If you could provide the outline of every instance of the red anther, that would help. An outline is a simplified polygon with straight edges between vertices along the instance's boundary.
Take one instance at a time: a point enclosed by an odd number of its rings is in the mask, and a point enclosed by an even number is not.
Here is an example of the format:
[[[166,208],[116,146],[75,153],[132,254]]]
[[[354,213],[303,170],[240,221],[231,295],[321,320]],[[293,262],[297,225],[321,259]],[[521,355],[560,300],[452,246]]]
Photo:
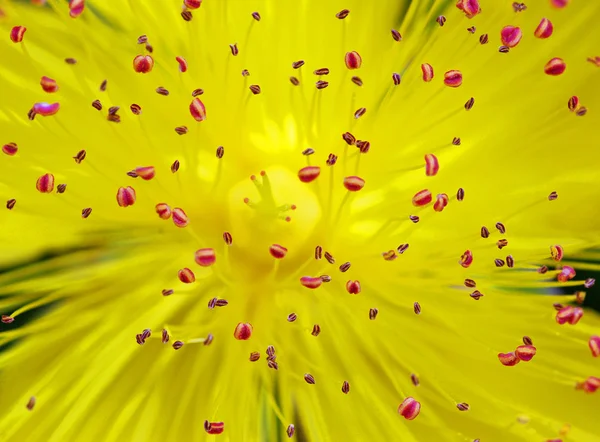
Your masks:
[[[362,63],[362,59],[360,55],[355,51],[350,51],[352,52],[347,52],[345,55],[345,63],[346,67],[350,70],[358,69],[360,68]]]
[[[553,307],[554,307],[556,311],[558,311],[564,308],[564,306],[562,304],[558,303],[553,303]]]
[[[600,386],[600,378],[591,376],[584,381],[582,387],[586,393],[593,393],[597,391]]]
[[[551,255],[552,259],[556,261],[561,261],[564,255],[564,250],[562,246],[558,245],[554,245],[550,247]]]
[[[444,73],[444,84],[447,86],[455,88],[461,86],[463,78],[462,73],[458,70],[451,70]]]
[[[421,404],[412,397],[407,397],[400,405],[398,408],[398,413],[408,420],[412,420],[416,418],[420,412]]]
[[[199,122],[206,120],[206,110],[204,105],[202,101],[198,98],[194,98],[189,107],[190,113],[195,120]]]
[[[169,205],[165,203],[159,203],[155,206],[155,210],[161,219],[166,220],[170,218],[171,216],[171,209]]]
[[[366,108],[362,107],[362,108],[357,109],[354,114],[354,118],[357,119],[364,115],[366,112]]]
[[[397,86],[398,85],[401,83],[401,77],[399,73],[393,73],[392,76],[393,84]]]
[[[53,93],[58,91],[59,87],[56,81],[46,76],[42,76],[41,79],[40,84],[43,90],[48,93]]]
[[[501,31],[501,40],[504,45],[510,48],[516,47],[519,43],[522,37],[522,32],[519,27],[509,26],[505,26]]]
[[[289,322],[293,322],[296,321],[297,317],[297,314],[295,313],[290,313],[287,318],[288,323]]]
[[[438,23],[440,27],[443,27],[446,21],[446,17],[442,15],[436,18],[436,22]]]
[[[348,9],[344,9],[342,10],[336,14],[336,18],[340,19],[344,19],[349,15],[350,11]]]
[[[457,409],[460,411],[468,411],[470,408],[469,404],[465,403],[461,403],[457,404]]]
[[[575,270],[573,267],[569,266],[563,266],[562,270],[561,271],[557,276],[557,280],[560,282],[565,282],[574,278],[576,274]]]
[[[249,88],[254,95],[257,95],[261,93],[261,89],[259,85],[250,85]]]
[[[36,188],[39,192],[44,193],[51,193],[54,188],[54,178],[53,174],[47,173],[38,178],[36,184]]]
[[[12,210],[16,204],[16,199],[8,199],[6,203],[6,207],[8,210]]]
[[[176,226],[182,228],[187,226],[189,222],[189,220],[185,212],[180,208],[174,208],[172,212],[173,221]]]
[[[16,26],[11,29],[10,35],[10,39],[15,43],[17,43],[22,42],[25,33],[27,29],[26,27],[22,26]]]
[[[378,309],[376,308],[370,308],[369,313],[369,319],[371,320],[375,320],[378,314]]]
[[[514,366],[520,362],[520,360],[515,353],[516,352],[512,352],[508,353],[500,353],[498,354],[498,358],[502,364],[502,365],[507,366]]]
[[[487,44],[489,39],[488,34],[482,34],[479,39],[481,45]]]
[[[421,64],[422,76],[422,77],[425,82],[429,82],[433,79],[434,75],[434,71],[432,66],[427,63],[423,63],[425,64]]]
[[[188,68],[188,65],[186,60],[185,59],[185,58],[178,56],[175,57],[175,58],[179,65],[179,71],[182,73],[186,72]]]
[[[363,85],[363,82],[361,78],[357,76],[353,76],[351,79],[351,81],[355,84],[360,87]]]
[[[398,42],[402,40],[402,36],[401,35],[397,30],[393,29],[391,31],[392,37],[394,40]]]
[[[473,260],[473,256],[471,251],[470,250],[466,250],[461,257],[459,263],[462,267],[467,268],[472,264]]]
[[[481,291],[475,290],[470,295],[473,299],[477,301],[482,297],[485,295],[480,292]]]
[[[144,180],[151,180],[155,175],[155,168],[152,166],[146,166],[144,167],[137,167],[135,170],[136,175]]]
[[[453,145],[457,145],[457,146],[461,144],[461,139],[458,137],[454,137],[452,143]]]
[[[69,11],[70,9],[69,15],[73,18],[77,18],[83,11],[85,7],[85,0],[70,0],[69,3]]]
[[[183,268],[178,271],[178,277],[180,281],[186,284],[187,284],[195,282],[195,275],[191,269],[187,268]]]
[[[197,9],[201,6],[202,0],[184,0],[184,5],[189,9]]]
[[[558,324],[562,325],[568,322],[570,323],[574,320],[575,314],[575,307],[569,306],[565,306],[567,307],[562,307],[558,310],[556,314],[555,319]],[[577,321],[580,319],[578,317]]]
[[[134,58],[133,63],[133,67],[135,72],[140,73],[148,73],[153,70],[154,62],[152,56],[148,55],[139,55]]]
[[[577,324],[583,315],[584,314],[584,310],[580,307],[574,307],[572,316],[569,318],[569,322],[572,326],[573,325]]]
[[[465,279],[464,281],[464,285],[467,287],[472,288],[476,287],[476,282],[474,280],[470,279]]]
[[[317,336],[320,334],[321,330],[320,326],[317,324],[316,323],[313,327],[311,334],[312,335],[316,337]]]
[[[544,39],[545,39],[551,36],[553,32],[553,26],[551,22],[551,21],[546,18],[542,18],[539,24],[534,32],[534,34],[537,38]]]
[[[409,218],[413,223],[418,223],[420,219],[419,217],[414,215],[410,215]]]
[[[521,345],[516,348],[515,353],[518,358],[523,361],[526,362],[530,361],[534,356],[536,353],[536,347],[532,345]]]
[[[600,355],[600,336],[594,335],[595,336],[591,336],[588,342],[589,347],[592,353],[593,358],[594,357],[599,357]]]
[[[464,199],[465,192],[463,188],[459,188],[457,192],[457,201],[463,201]]]
[[[293,437],[295,430],[295,426],[292,424],[288,425],[288,426],[286,430],[286,433],[288,437],[289,438]]]
[[[304,379],[306,382],[307,383],[313,385],[316,383],[314,376],[308,373],[305,373],[304,375]]]
[[[202,267],[208,267],[214,264],[216,260],[216,254],[213,248],[203,248],[199,249],[195,252],[195,262]]]
[[[580,105],[579,99],[577,96],[573,96],[569,99],[568,103],[568,107],[571,112],[573,112],[579,109]]]
[[[26,407],[30,412],[35,407],[36,401],[36,399],[33,395],[29,400],[26,405]]]
[[[82,209],[81,217],[84,219],[88,218],[91,214],[92,212],[92,208],[86,208]]]
[[[346,381],[344,381],[342,385],[341,391],[345,394],[348,394],[350,390],[350,387],[348,382]]]
[[[277,259],[281,259],[285,257],[287,253],[288,249],[278,244],[272,244],[269,248],[270,255]]]
[[[456,6],[459,9],[464,12],[467,18],[472,18],[476,15],[481,12],[478,0],[459,0]]]
[[[437,212],[441,212],[445,208],[449,201],[449,199],[448,195],[444,193],[445,194],[439,194],[436,196],[436,200],[433,206],[433,209]]]
[[[253,326],[249,323],[238,323],[234,331],[234,335],[235,339],[240,340],[247,340],[251,337],[253,329]]]
[[[300,283],[305,287],[311,289],[315,289],[319,287],[320,287],[323,282],[321,278],[319,277],[311,277],[305,276],[300,278]]]
[[[420,315],[421,311],[421,307],[419,302],[414,302],[413,306],[413,310],[416,315]]]
[[[34,104],[32,111],[36,114],[40,114],[42,116],[50,116],[54,115],[59,111],[60,107],[60,103],[52,103],[52,104],[44,102],[39,102]]]
[[[299,178],[301,182],[305,183],[309,183],[315,180],[320,174],[320,167],[318,166],[308,166],[299,170],[298,175]]]
[[[2,151],[3,153],[10,156],[14,156],[17,152],[18,151],[18,147],[16,143],[12,142],[11,142],[4,145],[3,144]]]
[[[347,132],[346,131],[343,135],[342,133],[342,137],[347,144],[350,145],[355,145],[356,141],[356,139],[351,133]]]
[[[425,166],[426,176],[434,176],[438,173],[439,169],[439,162],[437,158],[434,154],[426,154],[424,158],[425,160]]]
[[[119,206],[124,207],[132,206],[136,200],[136,191],[130,186],[125,187],[119,187],[116,197]]]
[[[506,263],[509,268],[513,268],[514,266],[514,259],[512,255],[508,255],[506,258]]]
[[[548,267],[544,265],[542,266],[541,267],[537,269],[537,272],[541,274],[545,274],[548,270]]]
[[[428,204],[432,201],[432,195],[430,191],[426,189],[425,189],[418,192],[413,196],[412,200],[412,204],[417,207],[424,206]]]
[[[551,5],[556,8],[563,8],[567,6],[570,1],[571,0],[550,0]]]
[[[595,279],[593,278],[587,278],[584,282],[584,287],[589,289],[595,285]]]
[[[239,54],[239,50],[237,46],[237,42],[236,44],[230,44],[230,49],[233,56],[237,56]]]
[[[171,166],[171,168],[170,168],[172,173],[176,173],[179,170],[180,164],[179,160],[175,160]]]
[[[327,87],[328,87],[329,83],[326,81],[320,80],[315,83],[317,89],[323,89]]]
[[[346,288],[349,294],[353,294],[355,295],[360,293],[361,291],[361,286],[359,281],[357,280],[348,280],[346,284]]]
[[[14,318],[10,316],[6,315],[2,315],[0,320],[2,323],[9,324],[13,322],[14,322]]]
[[[546,64],[544,68],[544,72],[548,75],[555,76],[561,75],[565,71],[566,67],[565,62],[560,58],[556,57],[549,60]]]
[[[382,253],[384,260],[388,261],[392,261],[396,259],[397,257],[395,250],[390,250]]]
[[[347,190],[351,192],[355,192],[359,191],[364,187],[365,183],[365,181],[361,178],[357,176],[347,176],[349,177],[345,177],[343,182],[344,186]]]
[[[574,293],[575,297],[575,301],[580,305],[584,303],[586,296],[586,292],[582,291],[577,291]]]

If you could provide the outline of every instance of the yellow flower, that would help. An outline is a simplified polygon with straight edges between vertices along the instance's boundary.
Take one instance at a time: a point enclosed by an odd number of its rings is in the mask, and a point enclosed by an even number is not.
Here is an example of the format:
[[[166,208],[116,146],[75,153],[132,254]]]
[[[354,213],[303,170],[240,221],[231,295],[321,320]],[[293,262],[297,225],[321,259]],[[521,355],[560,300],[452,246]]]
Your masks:
[[[0,295],[0,437],[5,441],[257,441],[293,439],[308,441],[540,441],[565,437],[570,441],[597,441],[598,394],[587,394],[599,372],[587,341],[600,330],[599,315],[587,310],[583,318],[573,295],[558,295],[557,287],[583,291],[583,279],[568,270],[597,269],[591,248],[600,243],[597,151],[598,67],[586,61],[598,48],[600,3],[539,0],[525,6],[492,0],[450,2],[273,0],[188,2],[185,10],[178,0],[98,1],[78,2],[1,3],[0,37],[0,191],[8,206],[2,213]]]

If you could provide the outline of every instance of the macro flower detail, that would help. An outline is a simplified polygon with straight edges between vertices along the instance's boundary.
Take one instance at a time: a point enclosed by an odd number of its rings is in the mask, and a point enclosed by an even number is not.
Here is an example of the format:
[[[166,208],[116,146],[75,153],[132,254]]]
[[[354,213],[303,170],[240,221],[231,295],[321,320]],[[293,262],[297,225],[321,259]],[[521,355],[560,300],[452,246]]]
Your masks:
[[[600,3],[551,0],[521,3],[484,0],[364,2],[185,0],[6,0],[1,2],[0,189],[3,198],[0,270],[0,439],[10,442],[245,440],[358,441],[591,441],[597,438],[595,415],[600,397],[600,316],[588,305],[597,295],[600,230],[594,204],[599,193],[595,140],[600,31],[595,22]]]

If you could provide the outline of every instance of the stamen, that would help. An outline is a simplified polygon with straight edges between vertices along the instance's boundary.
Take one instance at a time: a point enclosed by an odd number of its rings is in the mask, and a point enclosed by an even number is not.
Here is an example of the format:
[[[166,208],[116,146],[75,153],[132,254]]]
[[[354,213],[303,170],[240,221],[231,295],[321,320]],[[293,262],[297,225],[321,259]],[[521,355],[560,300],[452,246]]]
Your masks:
[[[594,286],[595,284],[595,279],[593,278],[587,278],[584,283],[584,287],[588,289]]]
[[[464,199],[464,195],[465,193],[463,188],[459,188],[457,192],[457,201],[463,201]]]
[[[499,361],[505,366],[513,366],[517,365],[520,361],[519,356],[518,358],[514,351],[509,353],[499,353],[498,356]]]
[[[171,169],[170,167],[172,173],[176,173],[179,170],[180,164],[179,160],[175,160],[173,164],[171,165]]]
[[[59,87],[56,81],[46,76],[42,76],[41,79],[40,84],[43,90],[48,93],[54,93],[58,91]]]
[[[208,267],[212,265],[216,262],[216,254],[213,248],[204,248],[202,249],[198,249],[195,253],[195,262],[202,267]]]
[[[467,111],[471,109],[474,105],[475,99],[474,101],[474,97],[471,97],[465,104],[464,106]]]
[[[326,159],[326,163],[328,166],[332,166],[336,164],[338,158],[337,156],[333,154],[329,154],[327,161]]]
[[[455,88],[461,86],[462,84],[463,76],[462,78],[462,73],[458,70],[451,70],[444,73],[444,84],[449,87]]]
[[[420,383],[419,379],[417,375],[413,373],[412,375],[411,373],[411,381],[415,387],[420,385]]]
[[[525,362],[529,361],[533,358],[536,353],[536,349],[537,348],[532,345],[522,345],[517,347],[515,352],[517,357],[521,360]]]
[[[400,405],[398,408],[398,413],[408,420],[412,420],[416,418],[420,412],[421,404],[412,397],[407,397]]]
[[[467,27],[467,31],[472,34],[474,34],[476,31],[476,27],[474,26],[472,26],[468,28]]]
[[[101,92],[105,92],[107,88],[107,80],[105,80],[107,79],[103,80],[99,88],[99,89]]]
[[[298,316],[294,313],[290,313],[287,318],[288,323],[289,322],[292,322],[296,321],[297,317]]]
[[[316,260],[320,260],[322,257],[322,247],[320,246],[316,246],[315,251],[315,258]]]
[[[558,197],[558,195],[556,191],[552,191],[548,197],[549,202],[550,201],[553,201],[557,199]]]
[[[600,355],[600,336],[594,335],[595,336],[591,336],[588,342],[589,347],[591,351],[593,357],[599,357]]]
[[[249,359],[251,362],[255,362],[259,360],[260,358],[260,353],[255,351],[256,352],[251,352],[250,355]]]
[[[453,145],[457,145],[457,146],[461,144],[461,139],[458,137],[454,137],[452,143]]]
[[[77,63],[77,60],[73,58],[66,58],[65,61],[67,64],[73,65]]]
[[[6,207],[8,210],[12,210],[16,204],[16,199],[8,199],[6,203]]]
[[[300,83],[299,79],[293,76],[290,76],[290,81],[294,86],[298,86]]]
[[[91,214],[92,212],[92,208],[84,208],[81,215],[83,219],[87,219]]]
[[[484,238],[488,238],[490,234],[489,229],[488,231],[487,227],[483,226],[481,229],[481,237]]]
[[[500,259],[495,259],[495,263],[496,267],[503,267],[505,264],[504,260]]]
[[[561,271],[557,276],[557,280],[560,282],[565,282],[574,278],[576,274],[575,270],[573,267],[567,266],[563,266],[562,270]]]
[[[169,296],[173,294],[174,292],[174,290],[172,289],[163,289],[161,293],[162,293],[163,296]]]
[[[60,103],[52,103],[52,104],[44,102],[35,103],[32,109],[34,116],[38,114],[44,117],[49,116],[55,115],[60,109]]]
[[[401,83],[401,78],[400,74],[396,73],[393,73],[392,76],[393,84],[397,86],[398,85]]]
[[[184,0],[184,4],[187,8],[192,9],[197,9],[201,6],[202,0]]]
[[[480,8],[478,0],[459,0],[456,6],[457,8],[465,13],[466,17],[470,19],[472,18],[481,12],[481,8]]]
[[[232,244],[232,235],[228,232],[224,232],[223,234],[223,238],[226,244],[229,246]]]
[[[299,170],[298,175],[299,178],[301,182],[305,183],[309,183],[315,180],[320,174],[320,167],[318,166],[308,166]]]
[[[467,403],[461,403],[457,404],[458,411],[468,411],[470,407],[469,406]]]
[[[510,49],[508,46],[502,45],[499,48],[499,52],[502,53],[507,53],[511,50]]]
[[[518,45],[522,37],[522,32],[520,28],[511,26],[505,26],[501,31],[501,40],[503,44],[509,48],[513,48]]]
[[[564,255],[564,250],[562,246],[558,245],[554,245],[550,247],[551,255],[552,259],[556,261],[561,261]]]
[[[482,34],[479,39],[480,43],[480,44],[484,45],[488,43],[489,38],[487,32],[486,34]]]
[[[213,341],[214,337],[210,332],[205,339],[203,345],[205,346],[209,346]]]
[[[361,291],[361,286],[359,281],[357,280],[348,280],[346,284],[346,288],[349,294],[353,294],[355,295],[360,293]]]
[[[327,75],[331,72],[330,71],[328,68],[318,68],[320,69],[316,69],[313,73],[318,76]]]
[[[304,380],[309,384],[314,385],[316,382],[314,376],[308,373],[304,374]]]
[[[587,108],[582,106],[581,108],[576,111],[576,115],[579,116],[584,116],[587,112]]]
[[[2,315],[0,319],[1,322],[6,324],[10,324],[10,323],[14,322],[14,318],[10,316],[6,315]]]
[[[412,204],[417,207],[425,206],[425,205],[429,204],[432,200],[432,196],[431,192],[427,189],[425,189],[418,192],[413,196],[412,200]]]
[[[363,107],[356,110],[354,114],[354,118],[357,119],[364,115],[366,112],[366,108]]]
[[[315,83],[317,89],[323,89],[327,87],[328,87],[329,83],[326,81],[325,81],[320,80]]]
[[[515,12],[521,12],[527,9],[527,6],[523,3],[514,2],[513,1],[512,6]]]
[[[344,186],[347,190],[351,192],[355,192],[359,191],[364,187],[365,183],[365,181],[361,178],[357,176],[350,176],[344,178],[344,183],[343,181]]]
[[[471,251],[470,250],[466,250],[461,257],[459,263],[462,267],[467,268],[472,264],[473,260],[473,256]]]
[[[393,29],[391,31],[392,37],[394,40],[398,42],[402,40],[402,36],[401,35],[397,30]]]
[[[188,128],[185,126],[179,126],[174,129],[177,134],[180,135],[184,135],[188,133]]]
[[[321,286],[323,281],[320,277],[311,277],[305,276],[300,278],[300,283],[305,287],[311,289],[315,289]]]
[[[439,170],[439,162],[436,156],[432,154],[426,154],[424,158],[425,160],[425,166],[426,176],[436,176]]]
[[[189,284],[195,282],[195,275],[191,269],[187,268],[183,268],[178,271],[178,277],[180,281],[186,284]]]
[[[425,64],[421,64],[422,76],[422,77],[425,82],[429,82],[433,79],[434,75],[433,67],[429,64],[427,63],[423,63]]]
[[[10,143],[3,145],[2,150],[3,153],[9,156],[13,156],[17,153],[18,149],[17,143],[11,142]]]
[[[54,174],[46,173],[38,178],[36,184],[36,189],[41,193],[51,193],[54,188]]]
[[[286,433],[288,437],[289,438],[293,437],[295,430],[295,426],[292,424],[288,425],[288,426],[286,430]]]
[[[360,87],[363,86],[363,81],[357,76],[353,76],[351,79],[352,82],[356,85]]]
[[[126,207],[131,206],[135,203],[136,199],[136,191],[130,186],[125,187],[119,187],[116,197],[119,207]]]
[[[269,247],[269,251],[271,255],[272,256],[277,259],[282,259],[286,256],[288,249],[278,244],[274,244]]]
[[[553,25],[550,20],[546,18],[542,18],[534,33],[536,37],[541,39],[545,39],[551,36],[553,32]]]
[[[15,43],[19,43],[23,41],[24,35],[27,29],[26,27],[22,26],[14,26],[11,30],[10,35],[10,39]]]
[[[348,69],[351,70],[359,69],[361,67],[362,63],[362,59],[360,55],[355,51],[350,51],[352,52],[347,52],[345,55],[345,64]]]
[[[390,250],[382,253],[384,260],[388,261],[392,261],[396,259],[397,257],[395,250]]]
[[[446,21],[446,17],[442,15],[436,18],[436,22],[438,23],[440,27],[443,27]]]
[[[84,9],[85,5],[85,0],[70,0],[69,3],[69,8],[70,12],[69,13],[72,18],[76,18],[80,15],[81,15]]]
[[[134,104],[130,105],[130,107],[131,112],[135,115],[140,115],[141,113],[141,106],[140,106],[137,104]],[[101,105],[100,107],[99,111],[101,109]],[[97,99],[96,101],[98,101]]]
[[[168,342],[170,338],[168,331],[165,329],[162,330],[161,338],[161,342],[164,344],[168,343]]]
[[[322,282],[327,283],[331,282],[332,278],[328,275],[321,275],[320,277],[322,281]]]
[[[336,18],[340,19],[344,19],[349,15],[350,11],[348,9],[344,9],[342,10],[336,14]]]
[[[369,313],[369,319],[371,320],[375,320],[378,314],[378,309],[376,308],[370,308]]]
[[[485,295],[478,290],[474,290],[470,295],[470,297],[477,301],[482,297]]]
[[[160,95],[167,96],[169,95],[169,91],[166,88],[162,87],[158,87],[156,90],[156,92]]]
[[[152,71],[154,65],[154,61],[151,55],[139,55],[134,58],[133,63],[133,67],[135,72],[140,73],[148,73]]]
[[[421,307],[419,302],[414,302],[413,307],[414,312],[416,315],[420,315],[421,311]]]
[[[196,89],[192,92],[192,97],[195,97],[200,96],[204,94],[204,90],[200,88]]]
[[[445,208],[449,201],[449,198],[447,194],[438,194],[436,197],[436,201],[434,204],[433,209],[438,212],[441,212]]]
[[[304,150],[303,149],[302,154],[305,156],[309,156],[314,154],[315,152],[315,150],[311,148],[308,148]]]
[[[99,111],[102,110],[102,105],[100,101],[100,100],[97,99],[92,102],[92,107]]]
[[[181,12],[181,16],[184,20],[185,21],[189,22],[190,21],[193,19],[193,15],[192,12],[186,9],[187,10],[185,10]]]
[[[178,56],[175,57],[175,58],[178,63],[180,72],[183,73],[187,71],[188,67],[187,60],[186,62],[185,58]]]
[[[506,257],[506,263],[509,268],[513,268],[514,266],[514,259],[511,254]]]
[[[57,187],[57,193],[61,194],[65,192],[66,190],[67,185],[65,184],[59,184]]]
[[[413,223],[418,223],[420,219],[419,217],[414,215],[410,215],[409,218]]]
[[[294,69],[298,69],[304,65],[305,64],[304,60],[300,60],[292,63],[292,68]]]
[[[253,329],[252,325],[248,323],[238,323],[234,331],[234,335],[235,339],[240,340],[247,340],[251,337]]]
[[[409,244],[407,243],[405,243],[398,246],[397,250],[399,254],[403,254],[409,247]]]
[[[189,222],[189,220],[183,209],[179,208],[174,208],[172,212],[172,217],[174,224],[178,227],[182,228],[187,226]]]
[[[178,350],[184,346],[184,343],[182,341],[176,340],[172,345],[172,347],[176,350]]]
[[[547,75],[556,76],[561,75],[566,69],[566,64],[561,58],[555,57],[548,61],[545,66],[544,71]]]
[[[350,390],[350,387],[348,382],[346,381],[344,381],[341,389],[344,394],[348,394]]]
[[[259,85],[253,85],[249,86],[249,88],[254,95],[257,95],[261,93],[261,89]]]
[[[316,337],[320,334],[321,330],[320,326],[317,324],[316,323],[313,327],[311,334],[312,335]]]
[[[230,49],[233,56],[237,56],[239,54],[239,50],[237,46],[237,42],[236,44],[230,44]]]
[[[508,244],[508,240],[504,239],[501,239],[497,241],[497,245],[498,249],[501,249],[507,246]]]
[[[199,122],[206,120],[206,110],[204,105],[202,101],[198,98],[194,98],[189,107],[190,113],[195,120]]]
[[[35,396],[31,396],[29,400],[26,405],[27,410],[31,411],[35,407],[36,401],[36,400]]]

